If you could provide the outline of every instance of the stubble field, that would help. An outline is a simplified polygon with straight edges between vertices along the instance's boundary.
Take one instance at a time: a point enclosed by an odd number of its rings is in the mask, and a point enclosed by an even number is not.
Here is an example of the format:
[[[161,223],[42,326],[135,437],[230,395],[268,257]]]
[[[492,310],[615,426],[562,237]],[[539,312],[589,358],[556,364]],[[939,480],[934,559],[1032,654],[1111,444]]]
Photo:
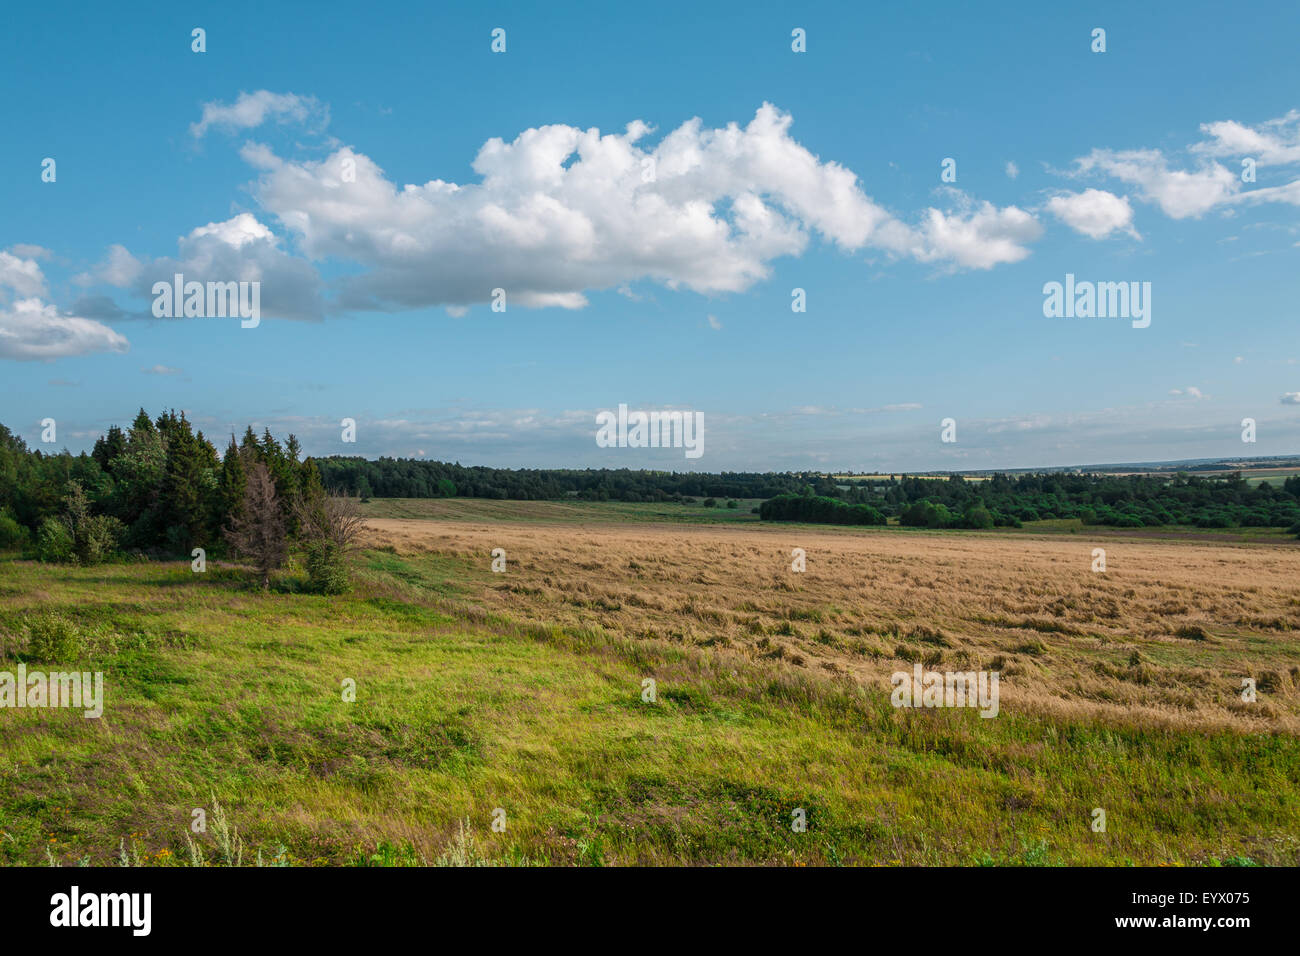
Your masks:
[[[296,865],[548,864],[1193,865],[1300,864],[1300,737],[1296,737],[1300,548],[1281,539],[1251,540],[761,526],[745,509],[705,516],[699,507],[457,501],[373,503],[365,548],[353,557],[355,588],[339,598],[307,593],[300,564],[284,568],[264,594],[246,569],[214,562],[200,575],[188,563],[124,562],[82,569],[0,557],[0,665],[104,671],[104,717],[48,708],[0,711],[0,863],[23,865],[130,862],[151,865],[281,862]],[[918,663],[937,670],[1000,670],[1000,713],[990,720],[967,708],[909,709],[890,706],[889,675]],[[1093,573],[1093,547],[1106,548],[1107,572]],[[1242,678],[1257,681],[1256,702],[1241,700]],[[792,548],[806,552],[807,571],[791,571]],[[490,570],[495,548],[505,550],[505,572]],[[193,832],[194,810],[207,812],[207,831]]]

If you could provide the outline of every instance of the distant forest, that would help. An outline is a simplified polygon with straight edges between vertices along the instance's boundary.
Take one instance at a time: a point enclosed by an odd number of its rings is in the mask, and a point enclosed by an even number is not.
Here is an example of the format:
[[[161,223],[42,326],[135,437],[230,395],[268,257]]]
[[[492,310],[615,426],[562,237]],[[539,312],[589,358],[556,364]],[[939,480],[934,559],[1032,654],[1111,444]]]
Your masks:
[[[837,478],[821,473],[709,473],[595,469],[499,469],[421,460],[353,457],[305,458],[293,434],[283,441],[247,428],[240,439],[230,436],[223,453],[182,415],[170,410],[152,419],[143,409],[128,428],[111,427],[88,453],[42,453],[0,424],[0,548],[21,548],[42,558],[91,562],[116,552],[185,555],[194,547],[224,549],[231,529],[246,517],[246,500],[253,473],[265,473],[266,495],[287,538],[298,541],[303,512],[318,507],[328,494],[412,498],[467,497],[496,499],[703,503],[760,499],[763,520],[872,525],[894,520],[905,526],[936,528],[1014,527],[1044,519],[1080,519],[1086,524],[1125,528],[1178,525],[1202,528],[1283,527],[1300,535],[1300,476],[1251,485],[1238,472],[1220,478],[1176,474],[1096,475],[1057,472],[992,476],[986,480],[885,477]]]
[[[906,526],[970,528],[1014,526],[1043,519],[1077,518],[1088,524],[1127,528],[1168,525],[1189,525],[1203,528],[1290,527],[1300,523],[1300,477],[1287,478],[1279,484],[1250,485],[1237,473],[1213,479],[1179,474],[1099,475],[1060,473],[997,475],[985,480],[898,477],[837,479],[822,473],[687,473],[618,469],[499,469],[411,459],[332,457],[315,460],[324,485],[369,497],[468,497],[525,500],[566,499],[641,502],[689,502],[699,498],[773,499],[759,512],[764,519],[872,525],[893,516]],[[781,496],[797,496],[803,503],[784,501]],[[843,509],[836,504],[871,509]]]

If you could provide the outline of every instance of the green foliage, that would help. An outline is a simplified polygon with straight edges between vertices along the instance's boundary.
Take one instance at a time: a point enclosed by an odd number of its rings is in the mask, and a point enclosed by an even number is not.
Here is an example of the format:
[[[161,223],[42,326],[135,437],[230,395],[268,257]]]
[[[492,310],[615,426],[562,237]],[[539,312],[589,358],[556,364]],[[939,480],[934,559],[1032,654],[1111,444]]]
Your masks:
[[[833,498],[818,496],[792,495],[780,495],[763,503],[759,508],[760,517],[764,520],[791,521],[861,525],[882,525],[886,523],[886,517],[876,509],[866,505],[851,505]]]
[[[341,594],[350,590],[350,581],[346,561],[342,550],[332,542],[324,541],[311,541],[306,548],[306,567],[312,590],[324,594]]]
[[[966,510],[962,520],[963,527],[975,529],[989,529],[994,527],[994,517],[987,507],[980,503],[976,503],[969,506]]]
[[[223,460],[201,431],[195,431],[183,412],[167,411],[153,420],[142,408],[126,431],[114,425],[96,441],[91,455],[49,454],[31,450],[7,428],[0,424],[0,548],[22,547],[32,542],[36,555],[46,561],[96,564],[122,547],[154,554],[188,555],[194,546],[221,550],[224,530],[241,509],[250,466],[264,463],[274,480],[285,525],[296,530],[293,502],[300,490],[320,487],[319,475],[312,460],[298,461],[301,451],[293,435],[282,445],[268,433],[260,440],[249,429],[241,446],[233,438]]]
[[[705,499],[703,503],[703,507],[708,508],[712,508],[717,506],[717,502],[715,498],[710,497]]]
[[[66,524],[60,519],[52,516],[44,518],[37,532],[36,547],[37,556],[40,561],[50,563],[71,563],[75,556],[73,537]]]
[[[0,549],[20,549],[26,546],[28,538],[27,529],[20,524],[7,509],[0,511]]]
[[[81,660],[87,649],[87,640],[81,628],[75,621],[56,613],[40,613],[32,616],[26,623],[26,654],[31,660],[54,663],[69,663]]]
[[[117,550],[124,528],[121,522],[113,516],[91,514],[89,502],[79,482],[71,481],[68,486],[63,521],[71,539],[73,556],[78,563],[89,565],[101,563]]]

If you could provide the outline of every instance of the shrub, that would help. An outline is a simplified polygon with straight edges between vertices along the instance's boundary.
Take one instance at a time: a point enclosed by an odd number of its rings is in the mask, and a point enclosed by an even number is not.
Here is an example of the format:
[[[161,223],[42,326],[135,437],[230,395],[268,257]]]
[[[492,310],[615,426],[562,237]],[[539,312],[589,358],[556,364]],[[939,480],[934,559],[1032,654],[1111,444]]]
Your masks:
[[[323,594],[340,594],[349,590],[350,584],[347,566],[342,549],[332,542],[324,541],[313,541],[307,546],[306,569],[313,590]]]
[[[26,653],[35,660],[51,662],[71,662],[80,659],[86,651],[86,642],[81,630],[75,622],[56,614],[46,613],[33,616],[26,624],[27,636]]]
[[[734,499],[728,501],[726,507],[729,509],[738,509],[738,502]]]
[[[118,549],[120,539],[125,530],[124,526],[117,518],[110,516],[92,516],[84,521],[74,542],[76,556],[82,564],[96,564],[105,560]]]
[[[0,512],[0,549],[21,548],[25,546],[27,539],[27,529],[17,522],[7,510]]]
[[[703,503],[703,507],[710,508],[716,507],[717,503],[715,498],[710,497],[705,499]]]
[[[37,535],[36,551],[38,559],[43,562],[67,563],[74,561],[74,544],[72,535],[64,522],[54,517],[47,517],[40,525]]]
[[[852,505],[839,500],[822,496],[779,495],[764,502],[758,511],[762,520],[776,520],[855,525],[882,525],[886,523],[886,517],[876,509],[866,505]]]
[[[966,509],[962,522],[965,527],[976,529],[987,529],[994,527],[994,519],[992,514],[983,504],[974,504]]]

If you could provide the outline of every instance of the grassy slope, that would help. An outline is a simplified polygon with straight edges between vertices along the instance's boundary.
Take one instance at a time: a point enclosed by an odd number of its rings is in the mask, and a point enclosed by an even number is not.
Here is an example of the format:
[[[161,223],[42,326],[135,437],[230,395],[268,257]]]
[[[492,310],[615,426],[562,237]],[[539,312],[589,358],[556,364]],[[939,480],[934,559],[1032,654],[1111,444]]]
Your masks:
[[[78,622],[91,644],[81,663],[106,671],[106,714],[97,722],[63,710],[0,711],[0,862],[36,864],[46,860],[110,862],[124,838],[150,863],[182,859],[192,809],[222,802],[250,848],[284,846],[292,863],[435,861],[453,843],[459,820],[468,819],[478,856],[502,862],[599,863],[1201,863],[1245,857],[1264,863],[1300,863],[1300,741],[1278,734],[1186,734],[1084,724],[1059,725],[1013,713],[982,721],[971,711],[894,711],[885,697],[697,648],[522,626],[486,616],[466,595],[486,571],[433,555],[413,559],[372,551],[361,558],[357,591],[340,599],[294,593],[293,571],[270,596],[248,589],[243,574],[218,568],[197,576],[184,564],[121,564],[82,570],[0,561],[0,634],[7,634],[0,669],[12,671],[28,615],[54,608]],[[659,703],[641,703],[641,680],[658,680]],[[340,684],[347,676],[357,681],[357,703],[342,702]],[[1092,808],[1107,810],[1107,833],[1092,833]],[[808,810],[808,832],[791,831],[794,808]],[[488,828],[497,806],[508,814],[504,834]],[[216,857],[212,832],[197,838]]]

